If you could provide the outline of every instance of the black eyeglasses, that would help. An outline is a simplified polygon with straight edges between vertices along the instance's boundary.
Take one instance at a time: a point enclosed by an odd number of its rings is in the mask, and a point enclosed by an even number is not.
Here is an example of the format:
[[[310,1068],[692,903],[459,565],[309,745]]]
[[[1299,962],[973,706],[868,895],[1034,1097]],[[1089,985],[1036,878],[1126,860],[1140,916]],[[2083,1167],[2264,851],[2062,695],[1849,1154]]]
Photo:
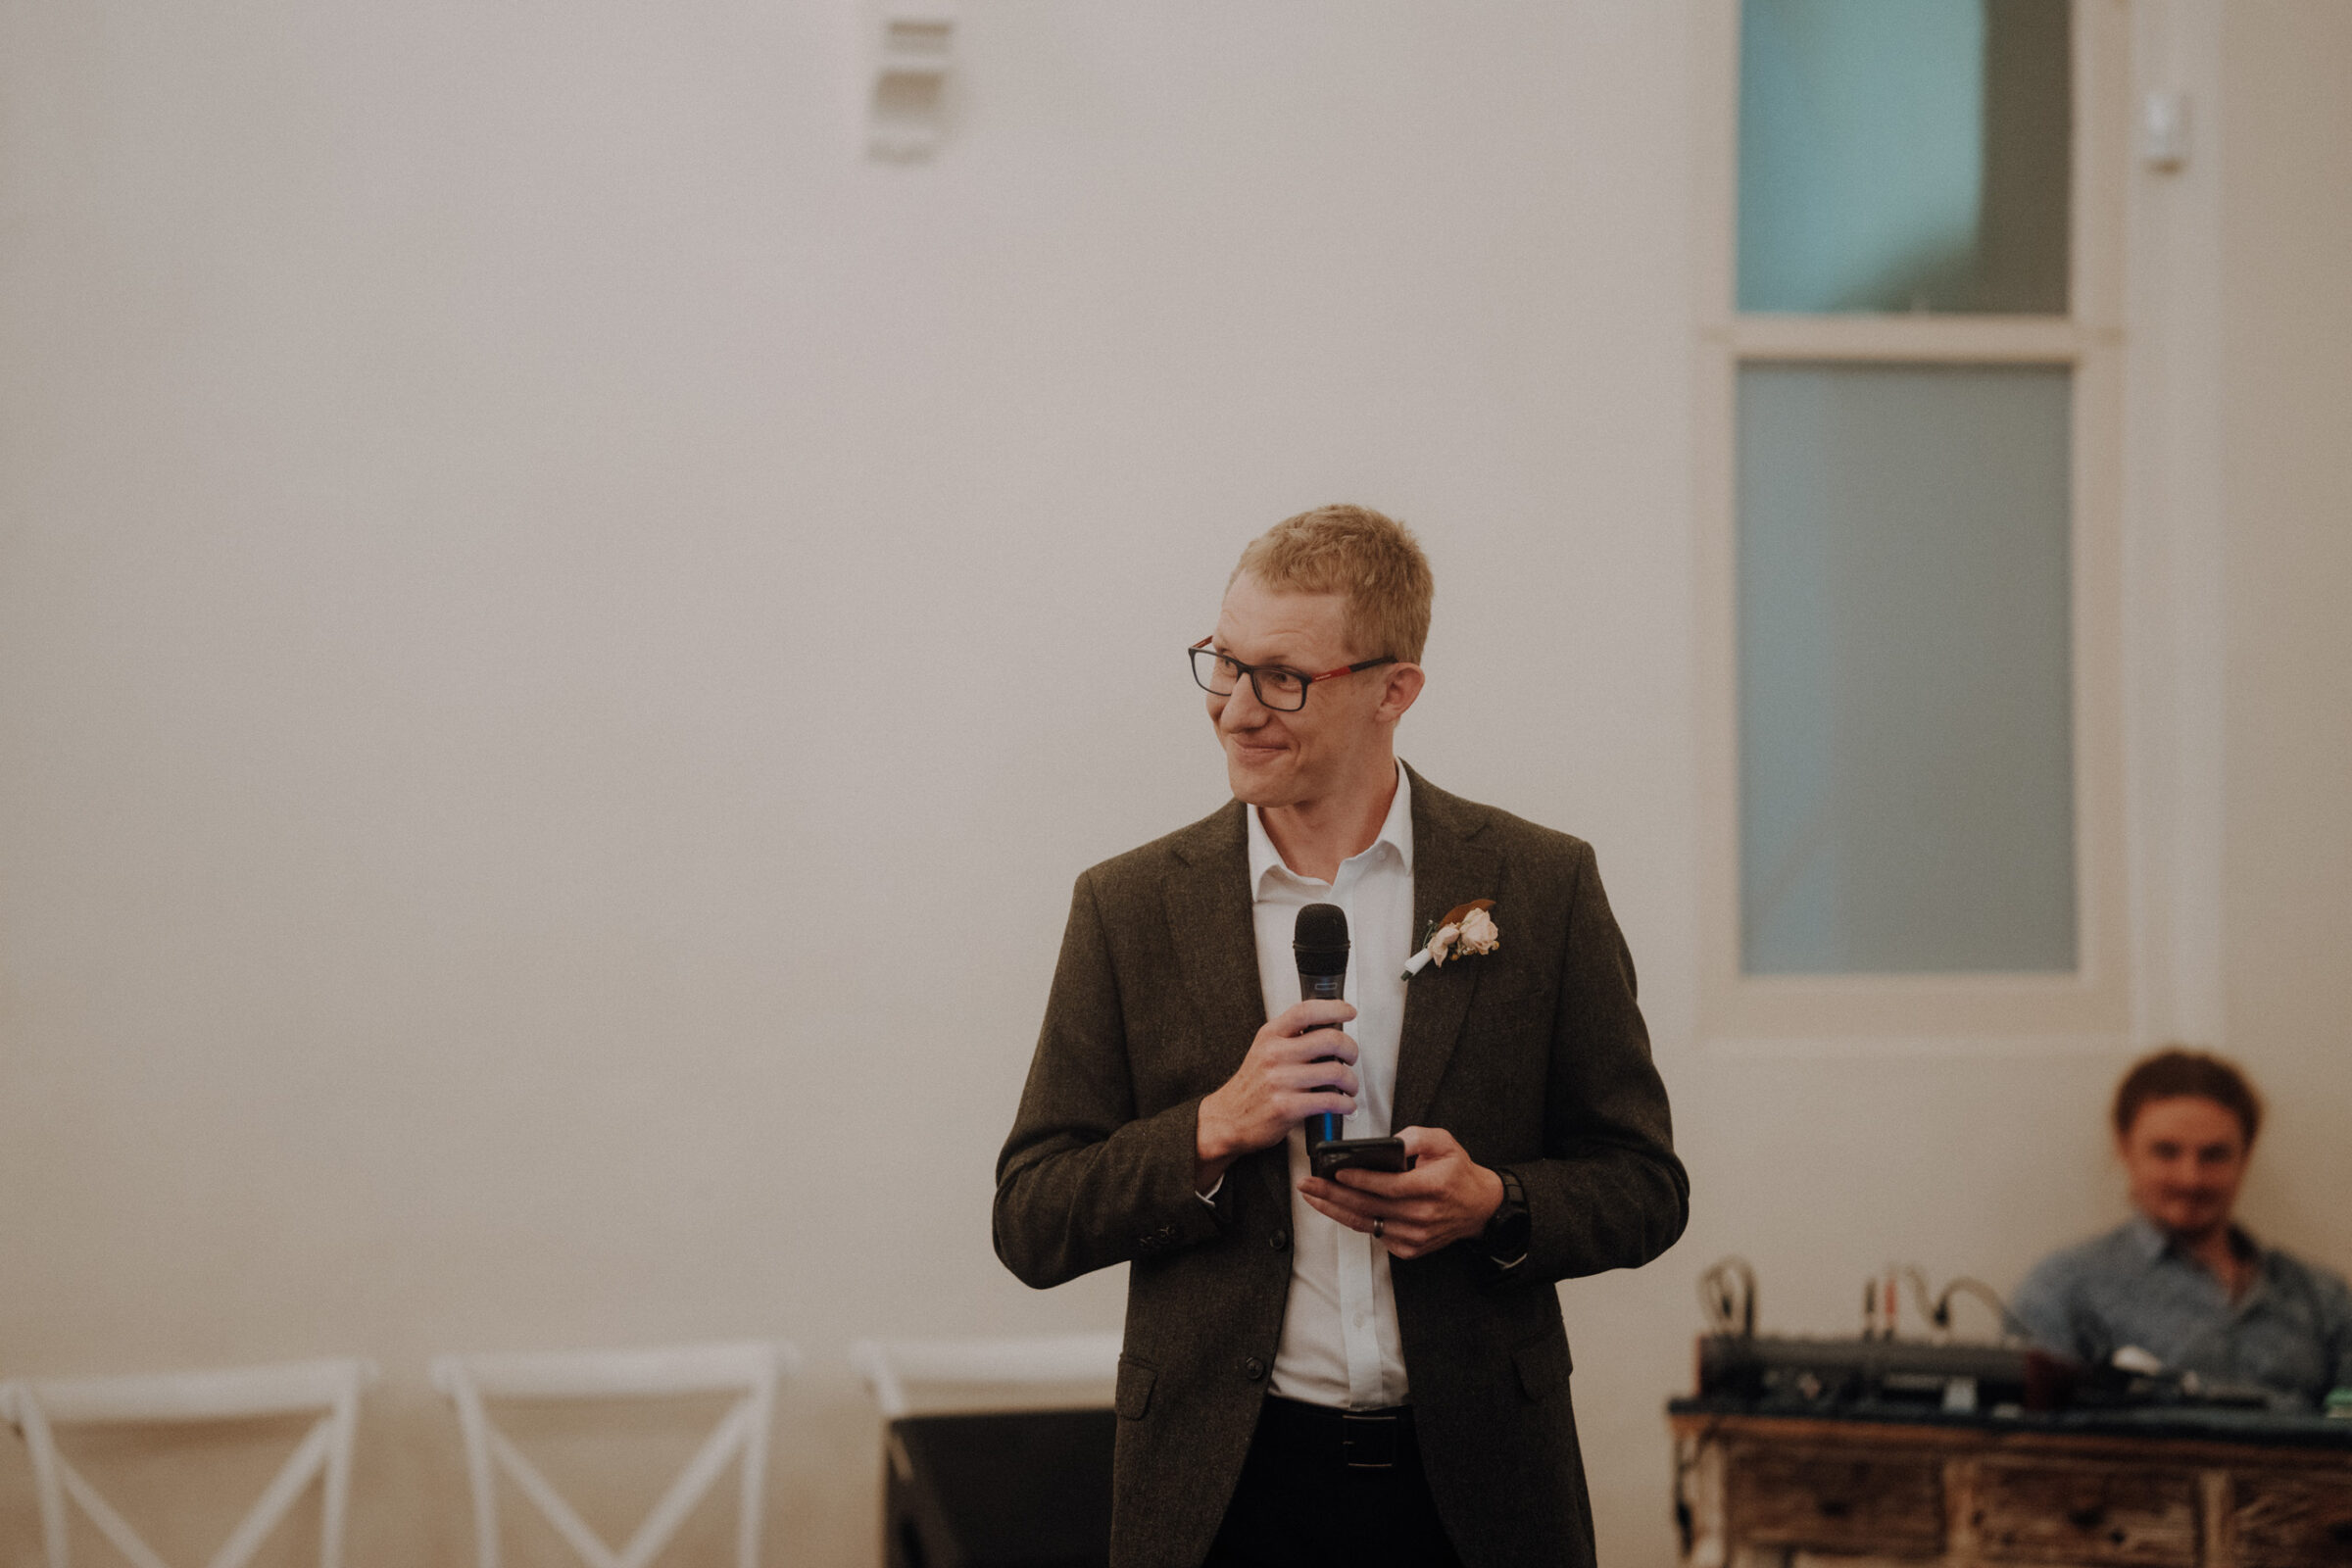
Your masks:
[[[1398,662],[1394,656],[1383,656],[1313,675],[1278,665],[1250,665],[1208,648],[1214,634],[1187,650],[1197,683],[1212,695],[1231,695],[1246,675],[1250,681],[1257,700],[1264,708],[1279,711],[1295,711],[1303,708],[1310,685]]]

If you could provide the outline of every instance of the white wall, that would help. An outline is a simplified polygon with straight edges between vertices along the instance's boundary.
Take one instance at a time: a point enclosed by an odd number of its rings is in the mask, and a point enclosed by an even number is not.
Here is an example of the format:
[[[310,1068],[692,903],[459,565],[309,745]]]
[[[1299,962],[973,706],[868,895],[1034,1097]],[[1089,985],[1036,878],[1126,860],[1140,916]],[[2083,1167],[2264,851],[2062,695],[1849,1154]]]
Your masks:
[[[1113,1326],[1118,1277],[1032,1295],[993,1261],[986,1204],[1076,870],[1213,808],[1223,777],[1180,664],[1244,540],[1301,506],[1356,498],[1412,521],[1441,574],[1432,682],[1404,748],[1437,781],[1592,838],[1637,955],[1695,1189],[1691,1238],[1651,1270],[1567,1288],[1603,1552],[1615,1564],[1670,1560],[1662,1399],[1688,1381],[1691,1276],[1724,1250],[1757,1260],[1771,1327],[1842,1330],[1859,1277],[1891,1258],[2001,1282],[2118,1207],[2095,1125],[2111,1059],[1726,1056],[1695,1042],[1689,341],[1690,24],[1680,8],[1623,4],[988,5],[964,18],[955,127],[932,165],[880,167],[861,158],[853,8],[679,3],[159,6],[32,0],[0,14],[0,1371],[108,1370],[357,1350],[387,1367],[364,1431],[354,1563],[458,1563],[467,1541],[452,1427],[420,1379],[435,1350],[768,1334],[809,1352],[779,1428],[773,1538],[797,1564],[871,1561],[880,1454],[842,1350],[854,1335]],[[2327,424],[2259,417],[2352,398],[2301,311],[2343,310],[2328,268],[2278,259],[2232,294],[2247,527],[2232,514],[2231,658],[2250,705],[2233,741],[2230,968],[2232,1039],[2283,1092],[2253,1217],[2347,1261],[2352,1229],[2310,1186],[2341,1175],[2340,1005],[2303,1005],[2344,889],[2342,543],[2313,540],[2343,476]],[[2347,135],[2321,64],[2352,42],[2338,11],[2240,13],[2235,59],[2299,83],[2229,129],[2234,159],[2267,169],[2244,212],[2340,242]],[[0,1450],[0,1562],[35,1552],[24,1466]]]
[[[2337,67],[2352,49],[2352,7],[2232,8],[2224,60],[2230,103],[2225,265],[2232,280],[2224,320],[2229,555],[2227,976],[2231,1044],[2259,1071],[2277,1113],[2266,1151],[2265,1217],[2281,1240],[2316,1250],[2352,1272],[2352,822],[2345,790],[2352,773],[2352,298],[2343,281],[2352,260],[2352,109]]]

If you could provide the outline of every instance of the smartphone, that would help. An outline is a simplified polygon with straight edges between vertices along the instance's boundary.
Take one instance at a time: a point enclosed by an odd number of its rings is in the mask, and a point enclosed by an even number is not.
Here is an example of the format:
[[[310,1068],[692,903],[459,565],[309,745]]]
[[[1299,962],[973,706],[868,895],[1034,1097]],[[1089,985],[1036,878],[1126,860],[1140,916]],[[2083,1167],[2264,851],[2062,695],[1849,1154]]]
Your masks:
[[[1400,1138],[1390,1137],[1350,1140],[1334,1140],[1308,1146],[1312,1175],[1327,1179],[1340,1170],[1353,1168],[1398,1173],[1412,1168],[1416,1160],[1406,1155]]]

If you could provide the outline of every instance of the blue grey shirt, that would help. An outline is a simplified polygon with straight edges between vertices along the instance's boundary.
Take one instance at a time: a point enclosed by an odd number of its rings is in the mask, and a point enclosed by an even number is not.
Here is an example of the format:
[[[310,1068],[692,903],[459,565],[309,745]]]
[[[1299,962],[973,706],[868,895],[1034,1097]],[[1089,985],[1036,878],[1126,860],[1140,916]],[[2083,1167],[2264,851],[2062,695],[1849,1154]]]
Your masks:
[[[2240,1229],[2232,1232],[2241,1253],[2256,1259],[2256,1271],[2244,1294],[2232,1302],[2223,1282],[2142,1215],[2114,1230],[2047,1257],[2029,1274],[2010,1303],[2017,1318],[2042,1348],[2092,1364],[2105,1364],[2118,1348],[2137,1346],[2173,1369],[2226,1382],[2257,1384],[2314,1405],[2333,1387],[2352,1387],[2352,1292],[2341,1277],[2278,1250],[2262,1248]]]

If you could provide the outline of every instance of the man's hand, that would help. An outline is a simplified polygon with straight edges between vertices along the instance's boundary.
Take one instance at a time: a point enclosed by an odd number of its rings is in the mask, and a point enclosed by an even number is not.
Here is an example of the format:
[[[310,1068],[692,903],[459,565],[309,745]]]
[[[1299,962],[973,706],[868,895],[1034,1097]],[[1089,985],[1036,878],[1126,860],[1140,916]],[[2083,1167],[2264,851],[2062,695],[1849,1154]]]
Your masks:
[[[1338,1027],[1356,1016],[1356,1007],[1342,1001],[1299,1002],[1259,1029],[1236,1074],[1200,1102],[1197,1140],[1196,1192],[1207,1193],[1239,1156],[1283,1143],[1291,1129],[1314,1114],[1348,1115],[1355,1108],[1357,1044]]]
[[[1397,1133],[1407,1155],[1418,1158],[1414,1168],[1398,1174],[1348,1168],[1329,1180],[1309,1176],[1298,1189],[1311,1206],[1345,1226],[1370,1234],[1380,1220],[1380,1244],[1396,1258],[1414,1258],[1481,1233],[1504,1200],[1501,1177],[1473,1161],[1452,1135],[1441,1129],[1408,1127]]]

